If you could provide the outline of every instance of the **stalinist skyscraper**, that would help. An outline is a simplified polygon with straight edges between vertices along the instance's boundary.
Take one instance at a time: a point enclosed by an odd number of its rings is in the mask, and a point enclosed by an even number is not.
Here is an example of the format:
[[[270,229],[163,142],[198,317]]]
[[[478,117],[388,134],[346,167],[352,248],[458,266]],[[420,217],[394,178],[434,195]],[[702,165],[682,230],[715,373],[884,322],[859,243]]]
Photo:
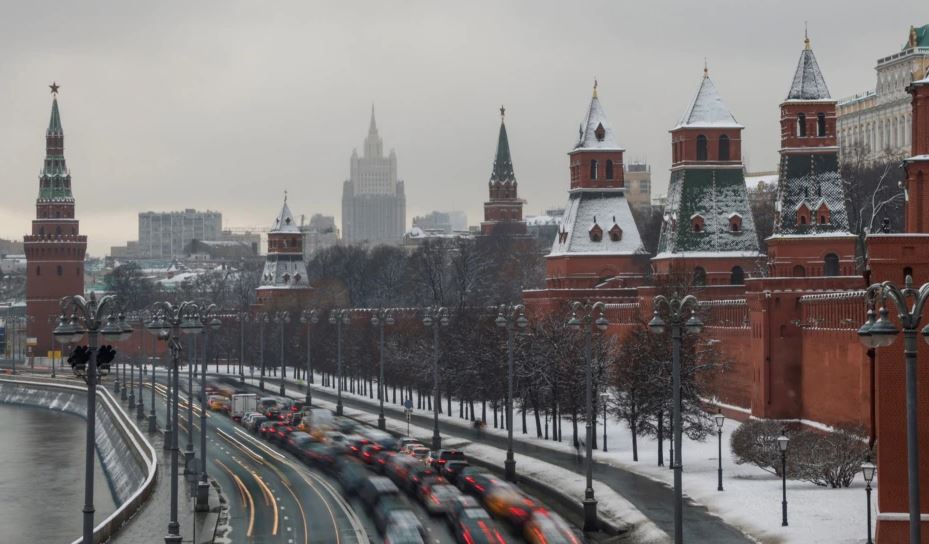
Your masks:
[[[344,182],[342,206],[342,229],[344,240],[349,243],[400,243],[406,226],[406,216],[404,182],[398,179],[396,154],[392,149],[386,158],[383,152],[383,141],[378,132],[372,105],[369,131],[364,143],[363,155],[359,157],[357,150],[353,151],[350,162],[350,178]]]

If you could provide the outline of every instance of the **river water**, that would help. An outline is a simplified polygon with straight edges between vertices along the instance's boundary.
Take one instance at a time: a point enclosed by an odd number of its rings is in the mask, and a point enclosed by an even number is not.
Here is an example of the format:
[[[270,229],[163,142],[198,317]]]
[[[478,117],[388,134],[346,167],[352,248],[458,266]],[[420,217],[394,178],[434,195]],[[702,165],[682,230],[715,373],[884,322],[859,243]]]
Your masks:
[[[0,404],[0,542],[11,544],[40,542],[45,543],[68,543],[81,536],[84,481],[85,421],[78,416],[49,410],[5,404]],[[114,498],[98,458],[95,458],[95,525],[115,510]]]

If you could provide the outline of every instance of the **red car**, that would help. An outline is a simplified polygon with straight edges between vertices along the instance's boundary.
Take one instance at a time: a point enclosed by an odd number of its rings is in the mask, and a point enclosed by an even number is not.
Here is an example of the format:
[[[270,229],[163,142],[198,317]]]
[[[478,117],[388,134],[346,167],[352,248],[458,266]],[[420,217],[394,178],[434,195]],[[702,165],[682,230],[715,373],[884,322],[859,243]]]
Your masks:
[[[361,450],[359,457],[365,464],[370,465],[374,462],[374,458],[380,451],[384,449],[382,446],[375,444],[369,444],[364,446]]]
[[[274,426],[274,431],[270,433],[269,440],[282,444],[284,444],[289,434],[297,430],[297,428],[287,423],[279,422],[279,424]]]

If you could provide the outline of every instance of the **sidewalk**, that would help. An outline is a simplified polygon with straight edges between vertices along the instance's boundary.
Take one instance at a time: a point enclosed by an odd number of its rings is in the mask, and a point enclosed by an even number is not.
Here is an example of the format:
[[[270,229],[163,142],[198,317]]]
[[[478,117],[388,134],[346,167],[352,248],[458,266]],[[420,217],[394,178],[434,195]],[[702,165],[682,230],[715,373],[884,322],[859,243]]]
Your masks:
[[[158,432],[147,436],[158,453],[158,476],[152,496],[126,524],[122,526],[110,542],[132,544],[147,542],[162,541],[167,532],[170,508],[170,450],[163,450],[164,438],[160,427]],[[208,544],[213,542],[214,533],[221,514],[222,506],[214,481],[210,489],[210,512],[198,513],[194,511],[195,500],[190,496],[183,472],[183,455],[181,451],[180,460],[178,519],[183,543]],[[159,415],[163,415],[163,411],[159,409]]]

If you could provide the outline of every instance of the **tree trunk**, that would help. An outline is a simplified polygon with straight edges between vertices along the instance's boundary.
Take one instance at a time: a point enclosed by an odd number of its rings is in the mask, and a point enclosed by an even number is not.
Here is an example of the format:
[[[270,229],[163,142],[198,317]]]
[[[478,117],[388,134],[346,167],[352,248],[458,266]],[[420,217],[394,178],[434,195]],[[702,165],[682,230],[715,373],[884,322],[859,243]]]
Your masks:
[[[481,404],[482,411],[481,414],[481,420],[483,424],[486,424],[487,420],[486,413],[486,400],[482,399]]]
[[[576,412],[575,414],[572,414],[573,438],[573,444],[575,449],[578,449],[580,446],[578,434],[578,420]]]
[[[533,402],[533,409],[535,422],[536,426],[536,430],[537,438],[542,438],[542,427],[540,414],[538,406],[536,402]]]
[[[524,403],[521,406],[522,428],[522,434],[527,434],[527,424],[526,407]]]
[[[451,418],[453,413],[452,410],[452,398],[451,391],[447,391],[447,415]]]
[[[493,414],[493,424],[495,429],[498,428],[497,406],[496,400],[492,402]]]
[[[465,418],[464,413],[464,401],[460,399],[458,402],[459,404],[459,419],[463,419]]]

